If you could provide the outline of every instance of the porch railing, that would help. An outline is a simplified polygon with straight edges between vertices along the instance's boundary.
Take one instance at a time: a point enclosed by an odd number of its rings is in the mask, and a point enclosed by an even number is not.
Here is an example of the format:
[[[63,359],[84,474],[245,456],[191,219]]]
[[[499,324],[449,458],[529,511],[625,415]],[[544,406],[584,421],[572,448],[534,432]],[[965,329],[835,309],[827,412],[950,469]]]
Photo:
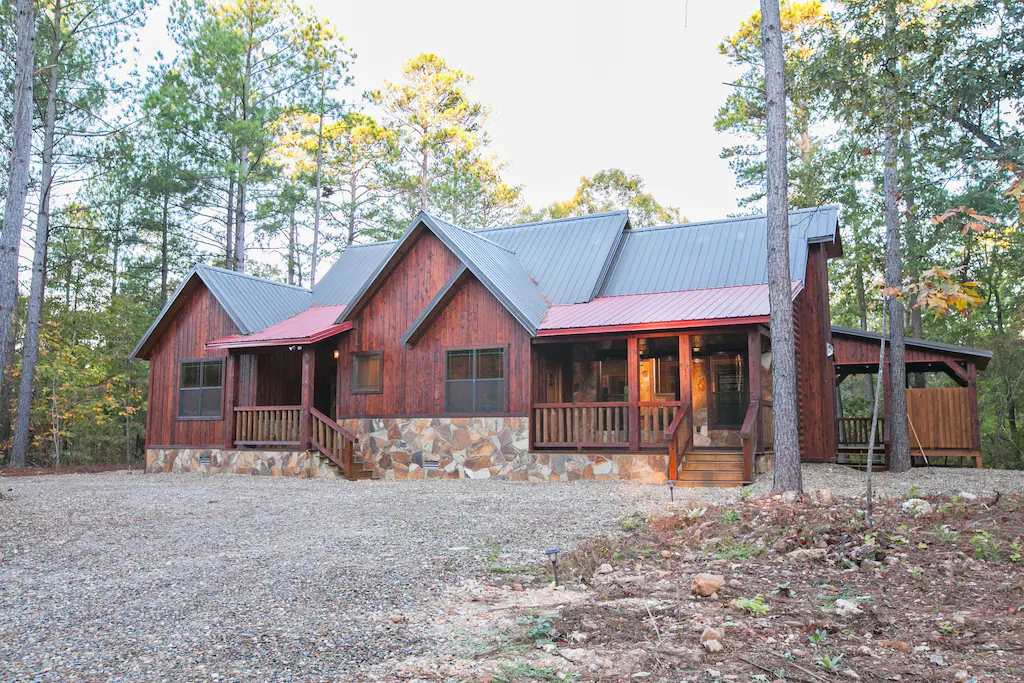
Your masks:
[[[640,402],[639,407],[639,439],[641,445],[653,445],[664,446],[667,442],[666,433],[673,421],[682,402],[674,401],[672,402]]]
[[[675,417],[666,432],[666,438],[668,442],[669,454],[669,478],[673,480],[678,478],[679,468],[682,463],[689,448],[693,435],[692,415],[689,406],[676,410]]]
[[[774,451],[774,430],[772,402],[761,399],[760,416],[759,443],[758,452]]]
[[[355,469],[354,446],[356,437],[333,420],[314,408],[310,408],[311,429],[310,440],[313,447],[341,468],[344,475],[348,478],[355,478]]]
[[[235,407],[235,446],[300,446],[300,437],[302,414],[302,406],[260,406],[256,407]]]
[[[872,417],[842,417],[838,419],[839,427],[839,446],[868,445],[870,438]],[[876,430],[875,445],[882,444],[884,431],[883,419],[879,417]]]
[[[759,442],[761,403],[760,398],[754,398],[750,401],[740,434],[740,438],[742,447],[744,482],[753,482],[754,462]]]
[[[535,435],[534,446],[539,448],[552,447],[618,447],[627,448],[629,444],[629,402],[596,402],[592,403],[554,403],[534,404],[531,429]]]

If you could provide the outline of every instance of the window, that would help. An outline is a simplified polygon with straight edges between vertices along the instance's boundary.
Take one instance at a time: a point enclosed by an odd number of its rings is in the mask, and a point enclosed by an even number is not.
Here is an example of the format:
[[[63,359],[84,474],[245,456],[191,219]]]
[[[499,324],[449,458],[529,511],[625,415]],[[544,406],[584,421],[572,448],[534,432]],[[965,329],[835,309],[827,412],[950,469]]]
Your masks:
[[[490,413],[505,412],[505,348],[477,349],[448,351],[446,357],[445,406],[448,413]]]
[[[179,373],[179,404],[178,417],[189,419],[220,419],[222,414],[223,378],[223,360],[213,361],[185,361],[180,364]]]
[[[741,427],[745,416],[748,402],[745,372],[744,355],[740,353],[724,352],[715,352],[711,356],[711,428],[737,429]]]
[[[353,354],[351,391],[356,394],[365,393],[381,393],[383,388],[383,374],[382,351],[369,351],[365,352],[358,352]]]

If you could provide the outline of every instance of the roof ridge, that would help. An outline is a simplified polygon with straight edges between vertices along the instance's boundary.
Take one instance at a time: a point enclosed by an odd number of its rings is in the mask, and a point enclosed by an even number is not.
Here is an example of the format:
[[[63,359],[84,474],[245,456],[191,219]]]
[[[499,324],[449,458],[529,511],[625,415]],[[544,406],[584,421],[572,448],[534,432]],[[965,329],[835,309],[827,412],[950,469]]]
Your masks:
[[[702,221],[695,221],[684,223],[642,227],[633,229],[632,233],[640,233],[660,230],[684,228],[699,227],[724,223],[732,223],[766,218],[766,214],[755,214]],[[830,204],[817,207],[811,207],[800,209],[789,210],[788,215],[819,212],[825,210],[838,209],[838,204]]]
[[[399,241],[396,239],[391,239],[389,240],[384,240],[371,242],[361,243],[355,243],[347,245],[345,250],[356,248],[394,244]]]
[[[194,267],[195,270],[205,269],[238,277],[287,288],[296,289],[308,293],[312,293],[311,289],[263,278],[245,273],[210,265],[202,262],[197,262]]]
[[[646,296],[660,294],[673,294],[685,292],[691,292],[756,287],[767,287],[769,283],[747,283],[749,284],[731,285],[727,285],[716,287],[703,287],[687,289],[629,293],[623,294],[600,295],[586,302],[565,304],[552,304],[552,306],[575,306],[587,304],[599,299],[605,299],[625,297]],[[804,281],[798,279],[796,280],[790,280],[791,284]]]
[[[576,216],[570,216],[561,218],[537,221],[533,221],[525,223],[497,226],[486,228],[482,228],[474,233],[495,231],[550,224],[578,220],[591,219],[604,216],[609,216],[621,214],[628,214],[628,210],[616,210],[614,211],[601,212]]]
[[[471,236],[483,242],[507,252],[518,258],[515,252],[480,235],[476,231],[468,230],[457,225],[440,217],[425,211],[420,212],[426,216],[437,222]]]

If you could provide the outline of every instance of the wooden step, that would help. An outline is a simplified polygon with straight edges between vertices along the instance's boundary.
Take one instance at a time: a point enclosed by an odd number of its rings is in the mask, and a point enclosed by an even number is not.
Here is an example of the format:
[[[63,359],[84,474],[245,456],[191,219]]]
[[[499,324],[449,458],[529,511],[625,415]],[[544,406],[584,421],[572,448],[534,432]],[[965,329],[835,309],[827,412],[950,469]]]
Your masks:
[[[742,453],[727,453],[721,454],[699,453],[686,453],[681,460],[684,462],[742,462],[743,458]]]
[[[714,472],[702,471],[683,471],[677,476],[676,485],[682,487],[729,487],[740,486],[744,484],[742,471],[738,472],[726,472],[718,471]]]
[[[729,472],[743,472],[743,460],[734,461],[693,462],[688,460],[682,463],[681,471],[695,471],[712,472],[716,471]]]

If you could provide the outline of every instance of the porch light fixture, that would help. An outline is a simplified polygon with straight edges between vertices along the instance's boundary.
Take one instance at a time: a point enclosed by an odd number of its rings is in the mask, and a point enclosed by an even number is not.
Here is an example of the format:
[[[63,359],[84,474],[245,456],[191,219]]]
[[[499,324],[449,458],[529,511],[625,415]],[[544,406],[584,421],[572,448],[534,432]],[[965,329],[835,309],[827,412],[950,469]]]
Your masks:
[[[340,351],[337,349],[336,348],[333,352],[333,355],[334,359],[339,359],[340,355]]]
[[[551,548],[545,551],[545,555],[547,555],[551,563],[553,569],[554,581],[555,586],[557,587],[559,583],[558,574],[558,558],[559,550],[556,548]]]

